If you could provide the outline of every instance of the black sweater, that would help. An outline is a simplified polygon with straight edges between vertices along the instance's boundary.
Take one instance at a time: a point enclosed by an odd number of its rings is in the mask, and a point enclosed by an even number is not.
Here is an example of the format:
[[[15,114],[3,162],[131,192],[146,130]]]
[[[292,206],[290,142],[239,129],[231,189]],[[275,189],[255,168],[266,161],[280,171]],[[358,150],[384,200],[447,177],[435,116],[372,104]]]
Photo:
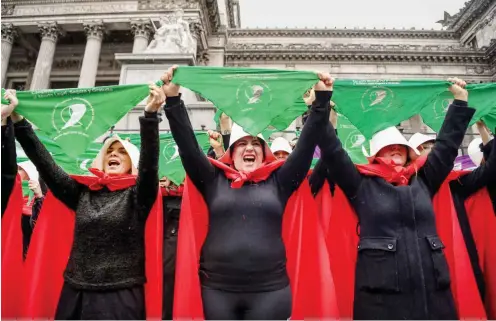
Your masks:
[[[17,173],[16,153],[15,142],[15,138],[13,125],[9,117],[6,125],[1,127],[1,191],[2,197],[1,202],[1,212],[2,218],[5,211],[16,179]]]
[[[159,152],[158,119],[156,113],[145,113],[145,117],[140,117],[141,131],[141,150],[138,179],[135,186],[113,192],[105,188],[94,192],[86,186],[75,181],[56,164],[50,154],[36,136],[30,124],[24,119],[15,125],[16,137],[55,197],[76,213],[73,245],[64,276],[67,283],[78,289],[101,290],[125,288],[145,284],[145,274],[144,232],[146,220],[158,194],[158,164]]]
[[[282,219],[286,204],[290,196],[300,185],[307,175],[320,132],[328,121],[331,92],[318,92],[316,101],[312,107],[313,110],[303,130],[297,146],[283,165],[271,174],[267,180],[257,183],[247,183],[239,189],[232,188],[223,171],[212,165],[199,147],[194,135],[185,106],[178,96],[167,98],[165,110],[173,136],[178,145],[180,154],[185,170],[205,200],[209,211],[209,223],[208,234],[201,250],[200,267],[200,276],[202,284],[209,287],[229,291],[252,292],[277,290],[286,287],[289,283],[286,268],[286,254],[282,236]]]

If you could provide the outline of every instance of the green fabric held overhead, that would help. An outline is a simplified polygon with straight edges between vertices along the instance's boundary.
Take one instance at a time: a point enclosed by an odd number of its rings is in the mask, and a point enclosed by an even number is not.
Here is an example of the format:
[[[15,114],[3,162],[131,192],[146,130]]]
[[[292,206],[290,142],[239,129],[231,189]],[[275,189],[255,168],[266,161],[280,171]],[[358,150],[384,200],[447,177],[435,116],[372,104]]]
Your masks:
[[[315,72],[245,68],[207,67],[198,67],[180,66],[176,70],[172,81],[201,95],[229,116],[247,132],[253,135],[257,135],[270,125],[282,130],[286,129],[295,118],[307,110],[306,105],[301,103],[303,94],[319,80]],[[278,118],[287,112],[294,114],[290,119]]]
[[[496,135],[496,111],[495,111],[491,113],[482,118],[488,128],[492,131],[492,133]]]
[[[184,181],[186,174],[181,162],[177,145],[170,133],[160,133],[159,176],[160,177],[166,177],[179,186]],[[195,132],[195,135],[201,149],[205,152],[206,154],[210,147],[209,138],[206,132]],[[140,134],[127,134],[117,133],[122,139],[129,138],[131,142],[139,148],[141,145]]]
[[[377,132],[391,126],[396,126],[402,121],[406,120],[415,115],[420,113],[421,109],[437,95],[445,90],[449,85],[448,81],[426,80],[336,80],[332,99],[336,104],[336,110],[343,115],[354,125],[359,129],[366,139],[370,139]]]
[[[17,92],[19,104],[15,111],[22,115],[39,128],[44,134],[55,142],[68,156],[75,158],[84,153],[94,140],[103,134],[148,95],[149,89],[147,84],[134,85],[104,86],[101,87],[29,91]]]
[[[27,205],[28,204],[29,204],[34,196],[34,192],[29,189],[29,181],[25,180],[23,180],[21,184],[22,184],[22,192],[24,197],[28,197]]]
[[[477,109],[471,121],[470,125],[472,125],[481,118],[487,120],[491,125],[492,121],[490,114],[496,114],[496,83],[486,83],[482,84],[468,84],[466,87],[469,93],[468,100],[468,106]],[[436,132],[440,130],[448,108],[454,99],[452,93],[447,89],[445,89],[425,105],[420,114],[422,116],[423,122]],[[494,122],[493,127],[487,126],[492,130],[494,130]]]
[[[367,164],[368,162],[362,151],[362,144],[367,148],[366,140],[364,135],[344,116],[338,113],[337,132],[338,136],[344,148],[347,152],[350,157],[355,164]]]

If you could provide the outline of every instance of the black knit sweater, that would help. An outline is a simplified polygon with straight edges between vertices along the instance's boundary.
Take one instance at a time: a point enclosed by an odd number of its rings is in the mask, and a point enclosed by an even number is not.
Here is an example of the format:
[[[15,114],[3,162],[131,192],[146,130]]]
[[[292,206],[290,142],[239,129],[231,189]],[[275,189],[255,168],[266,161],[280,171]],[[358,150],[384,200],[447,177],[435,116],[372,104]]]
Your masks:
[[[111,191],[106,188],[93,192],[86,186],[75,181],[56,164],[49,153],[36,136],[30,124],[25,120],[18,122],[15,126],[16,137],[55,197],[76,213],[73,245],[64,276],[67,283],[77,289],[96,290],[106,290],[133,287],[145,283],[145,267],[144,234],[146,220],[158,194],[158,166],[159,152],[158,119],[156,113],[145,113],[145,117],[140,117],[141,131],[141,148],[139,172],[136,185],[122,190]]]

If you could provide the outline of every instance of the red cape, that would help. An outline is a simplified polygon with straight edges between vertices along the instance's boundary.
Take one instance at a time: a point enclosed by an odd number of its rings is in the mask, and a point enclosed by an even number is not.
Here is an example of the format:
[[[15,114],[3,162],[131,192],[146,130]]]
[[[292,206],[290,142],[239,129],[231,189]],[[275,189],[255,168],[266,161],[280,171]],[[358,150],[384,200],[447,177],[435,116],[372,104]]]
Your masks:
[[[1,290],[2,297],[1,310],[1,315],[3,319],[14,319],[21,316],[21,309],[23,282],[23,242],[21,224],[21,220],[23,204],[23,200],[21,180],[18,174],[2,219],[1,225],[2,237],[1,253],[2,257],[1,268],[1,275],[2,279]]]
[[[485,306],[488,319],[492,320],[496,319],[496,218],[490,197],[486,188],[484,188],[475,193],[464,202],[472,233],[476,246],[479,258],[479,264],[483,273],[485,284]],[[468,172],[458,172],[459,176],[466,174]],[[456,179],[456,176],[452,176],[451,179]]]
[[[358,222],[356,215],[343,192],[337,186],[333,198],[331,197],[328,186],[324,185],[316,198],[320,211],[321,223],[327,236],[327,243],[331,268],[334,278],[339,308],[341,319],[353,319],[353,310],[355,271],[357,248],[359,238],[357,234]],[[433,204],[436,217],[436,225],[438,233],[446,248],[444,252],[449,266],[451,278],[451,287],[458,313],[459,319],[486,319],[486,315],[482,304],[473,273],[471,271],[471,265],[452,200],[448,179],[440,189],[433,200]],[[362,168],[358,167],[363,174]],[[369,171],[366,175],[370,175]]]
[[[24,302],[24,316],[31,319],[54,319],[64,280],[63,276],[70,254],[73,240],[75,220],[75,213],[69,209],[49,192],[45,200],[31,240],[30,247],[25,263],[26,279],[26,288]],[[163,242],[162,205],[162,198],[159,191],[155,202],[146,223],[145,235],[146,277],[145,292],[147,319],[156,319],[161,320],[162,314],[162,246]],[[87,176],[71,176],[76,180],[91,187],[92,182],[95,178]],[[125,183],[128,187],[135,184],[135,179],[133,184]]]
[[[306,179],[299,188],[291,197],[285,209],[283,221],[283,239],[286,247],[287,259],[287,268],[290,279],[293,302],[292,319],[314,318],[321,319],[335,319],[339,315],[336,303],[336,295],[323,233],[318,219],[316,206]],[[181,210],[176,263],[176,282],[173,313],[175,319],[204,319],[199,276],[199,265],[200,251],[208,231],[208,210],[203,198],[191,181],[187,178],[185,185]],[[265,167],[267,176],[279,166],[270,164]],[[213,165],[224,170],[226,166],[212,159],[209,159]]]

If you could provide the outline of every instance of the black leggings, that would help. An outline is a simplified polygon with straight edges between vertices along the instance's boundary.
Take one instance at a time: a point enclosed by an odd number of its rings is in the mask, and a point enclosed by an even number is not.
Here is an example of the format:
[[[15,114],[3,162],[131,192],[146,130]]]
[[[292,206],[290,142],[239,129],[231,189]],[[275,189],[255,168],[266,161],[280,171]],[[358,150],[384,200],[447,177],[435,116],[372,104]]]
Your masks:
[[[292,309],[292,302],[290,286],[275,291],[261,292],[250,292],[246,293],[230,292],[213,289],[202,286],[202,297],[204,314],[205,320],[287,320],[290,318]]]
[[[60,299],[59,300],[55,318],[57,320],[144,320],[146,317],[144,293],[144,288],[141,286],[125,289],[109,291],[87,291],[74,289],[69,284],[64,283]]]

